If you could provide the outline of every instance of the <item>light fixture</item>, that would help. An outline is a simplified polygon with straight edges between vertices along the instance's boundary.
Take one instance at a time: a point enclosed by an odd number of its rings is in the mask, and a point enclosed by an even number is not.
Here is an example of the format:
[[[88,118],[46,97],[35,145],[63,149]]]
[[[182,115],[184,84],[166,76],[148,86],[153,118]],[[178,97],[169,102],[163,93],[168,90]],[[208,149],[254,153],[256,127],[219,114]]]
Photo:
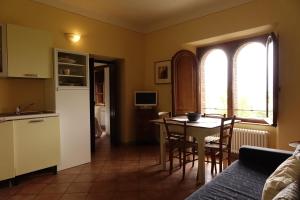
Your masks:
[[[70,33],[65,33],[65,37],[70,41],[73,43],[77,43],[81,38],[81,35],[80,34]]]

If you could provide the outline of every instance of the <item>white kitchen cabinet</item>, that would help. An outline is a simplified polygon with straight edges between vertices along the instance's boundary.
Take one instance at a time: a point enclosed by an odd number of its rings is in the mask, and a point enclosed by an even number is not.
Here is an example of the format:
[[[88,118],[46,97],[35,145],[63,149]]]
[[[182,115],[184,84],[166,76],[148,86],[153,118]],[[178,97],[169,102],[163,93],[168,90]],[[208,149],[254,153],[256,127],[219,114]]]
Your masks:
[[[13,121],[14,127],[14,160],[15,174],[16,176],[31,172],[50,167],[57,166],[59,162],[60,148],[60,142],[59,117],[48,117],[46,118],[35,118],[31,119],[17,120]]]
[[[0,160],[1,158],[0,165],[0,181],[3,180],[10,179],[14,177],[14,153],[13,148],[14,150],[13,141],[13,124],[12,120],[7,122],[0,122]]]
[[[2,63],[0,67],[0,75],[10,77],[33,78],[51,78],[53,73],[52,66],[52,37],[50,33],[45,31],[30,28],[11,24],[1,25],[2,45]]]
[[[88,89],[89,87],[89,58],[88,54],[79,52],[63,50],[61,49],[54,49],[55,74],[56,89],[60,89],[64,90],[65,89]]]

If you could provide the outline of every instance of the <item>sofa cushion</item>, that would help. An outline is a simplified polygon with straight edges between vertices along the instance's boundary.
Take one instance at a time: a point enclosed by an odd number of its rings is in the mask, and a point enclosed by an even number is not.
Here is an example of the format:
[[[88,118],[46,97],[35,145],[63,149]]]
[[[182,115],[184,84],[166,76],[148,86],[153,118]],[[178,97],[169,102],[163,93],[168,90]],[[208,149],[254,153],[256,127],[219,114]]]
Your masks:
[[[298,145],[295,150],[293,154],[293,156],[295,156],[299,161],[300,159],[300,145]]]
[[[235,199],[244,200],[249,199],[247,200],[255,199],[260,200],[264,184],[268,176],[267,174],[263,173],[252,168],[247,167],[243,162],[239,161],[235,161],[231,166],[227,168],[221,173],[217,176],[211,181],[203,186],[187,198],[189,200],[203,199],[204,200],[220,199],[227,200]]]
[[[291,183],[290,184],[278,193],[273,199],[274,200],[298,200],[300,199],[299,197],[300,193],[299,188],[299,183],[296,181]]]
[[[263,200],[270,200],[276,196],[279,192],[291,183],[297,180],[300,175],[300,160],[298,160],[294,155],[290,157],[279,166],[268,178],[264,186],[262,197]]]

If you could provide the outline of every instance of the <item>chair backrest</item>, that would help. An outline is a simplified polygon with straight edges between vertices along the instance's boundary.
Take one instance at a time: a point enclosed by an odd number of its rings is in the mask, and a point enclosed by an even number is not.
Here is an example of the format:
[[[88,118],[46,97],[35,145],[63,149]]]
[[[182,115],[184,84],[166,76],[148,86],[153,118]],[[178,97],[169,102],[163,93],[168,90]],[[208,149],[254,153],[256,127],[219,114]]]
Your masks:
[[[172,116],[171,117],[171,112],[161,111],[163,112],[158,112],[158,117],[161,118],[171,118]]]
[[[226,116],[226,114],[215,114],[209,113],[205,113],[204,112],[203,117],[219,118],[225,118]]]
[[[183,137],[186,141],[187,136],[186,135],[187,127],[187,123],[186,121],[180,122],[172,123],[171,124],[171,120],[164,117],[163,119],[165,127],[167,134],[168,140],[173,139],[171,138],[179,136]],[[177,129],[175,130],[171,130],[170,128],[172,125],[172,129]]]
[[[236,117],[235,116],[226,118],[225,117],[221,119],[220,136],[220,142],[219,140],[220,149],[221,149],[223,145],[227,145],[225,146],[230,149],[231,147],[231,142],[233,131],[235,121]]]

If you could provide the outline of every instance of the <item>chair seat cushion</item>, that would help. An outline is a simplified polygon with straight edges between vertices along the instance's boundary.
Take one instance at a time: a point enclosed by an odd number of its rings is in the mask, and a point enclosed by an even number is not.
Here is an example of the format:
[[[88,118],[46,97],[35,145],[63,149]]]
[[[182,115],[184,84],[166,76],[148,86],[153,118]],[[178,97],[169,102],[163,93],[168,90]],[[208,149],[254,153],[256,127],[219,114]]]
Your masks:
[[[218,142],[220,139],[220,137],[216,136],[209,136],[205,137],[204,141],[205,139],[205,143],[207,143]]]
[[[260,200],[264,184],[268,176],[268,175],[254,169],[248,167],[239,161],[235,161],[230,167],[226,168],[222,173],[217,176],[211,181],[203,186],[188,197],[187,200],[237,200]]]
[[[209,143],[207,144],[205,144],[205,148],[219,149],[219,144],[215,143],[210,143],[212,144]],[[224,149],[226,149],[227,146],[223,144],[222,147]]]

